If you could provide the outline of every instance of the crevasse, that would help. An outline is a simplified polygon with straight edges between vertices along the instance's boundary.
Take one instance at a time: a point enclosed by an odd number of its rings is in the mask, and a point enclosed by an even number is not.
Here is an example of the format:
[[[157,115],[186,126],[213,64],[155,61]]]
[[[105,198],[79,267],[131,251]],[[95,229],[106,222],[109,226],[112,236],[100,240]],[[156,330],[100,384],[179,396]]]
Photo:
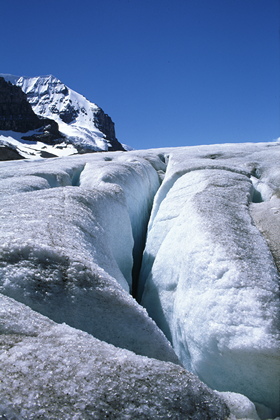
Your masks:
[[[113,154],[110,162],[109,154],[77,156],[67,159],[20,163],[15,166],[4,163],[1,181],[1,189],[6,192],[1,202],[1,227],[2,241],[0,247],[0,292],[17,300],[57,322],[65,322],[74,327],[85,331],[104,341],[133,351],[138,354],[178,363],[177,357],[163,334],[141,306],[128,293],[132,287],[132,275],[134,238],[137,245],[134,250],[135,259],[139,258],[139,243],[144,240],[142,226],[147,223],[152,197],[159,184],[157,172],[149,162],[141,157],[137,160],[119,153]]]
[[[3,194],[1,202],[0,293],[7,295],[58,322],[65,322],[102,340],[146,356],[178,363],[173,350],[153,319],[168,338],[181,362],[211,387],[221,391],[239,392],[271,411],[271,415],[278,415],[279,344],[277,340],[279,313],[277,260],[279,247],[278,220],[280,174],[278,170],[279,154],[277,145],[223,145],[175,149],[87,155],[46,161],[7,163],[1,167],[0,187]],[[140,300],[143,308],[130,296],[131,291]]]

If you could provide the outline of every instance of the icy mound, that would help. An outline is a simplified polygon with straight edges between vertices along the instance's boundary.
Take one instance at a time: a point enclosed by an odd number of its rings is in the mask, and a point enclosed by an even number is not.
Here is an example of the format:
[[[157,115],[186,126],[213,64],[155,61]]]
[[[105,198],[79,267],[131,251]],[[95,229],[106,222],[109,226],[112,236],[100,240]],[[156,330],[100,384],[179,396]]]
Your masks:
[[[280,248],[279,243],[280,143],[267,144],[221,145],[130,152],[100,153],[37,161],[1,162],[0,183],[1,197],[0,292],[49,317],[49,320],[14,301],[14,313],[3,296],[4,335],[0,367],[6,371],[3,399],[0,403],[0,414],[36,418],[36,412],[42,411],[43,418],[57,418],[58,406],[67,418],[85,418],[80,414],[84,409],[89,417],[99,417],[124,418],[228,418],[220,397],[231,407],[231,420],[244,418],[257,420],[279,415],[279,282]],[[167,338],[172,344],[181,362],[209,386],[223,393],[214,402],[212,392],[206,396],[204,386],[181,368],[164,362],[179,362]],[[148,310],[150,317],[131,295],[132,291]],[[244,394],[256,404],[258,415],[250,401],[236,392]],[[53,321],[67,324],[84,332],[74,330],[67,326],[57,325]],[[30,329],[27,338],[21,328]],[[150,360],[127,351],[154,358]],[[4,316],[13,313],[11,322]],[[207,412],[201,415],[203,403]]]
[[[134,418],[149,419],[155,418],[190,419],[203,420],[207,419],[224,420],[230,411],[220,397],[208,388],[193,375],[176,365],[138,356],[129,351],[120,349],[100,341],[87,334],[64,325],[58,325],[31,310],[25,306],[6,297],[0,296],[0,368],[1,374],[0,389],[1,399],[0,410],[9,414],[6,418],[43,419],[64,419],[115,418],[130,419]]]
[[[279,377],[280,373],[279,352],[279,275],[267,243],[255,225],[249,213],[249,206],[253,196],[258,196],[249,177],[258,170],[258,176],[273,194],[279,194],[279,177],[277,165],[268,177],[266,167],[280,158],[279,145],[275,145],[273,150],[265,149],[259,154],[256,146],[235,147],[233,152],[221,147],[222,155],[217,154],[208,154],[201,148],[190,150],[189,156],[175,152],[170,153],[167,174],[156,196],[142,266],[141,283],[144,290],[142,302],[150,314],[171,341],[178,356],[185,366],[194,372],[211,387],[222,391],[227,390],[243,393],[254,401],[272,408],[275,416],[279,411]],[[237,151],[242,151],[243,155],[237,156]]]
[[[23,162],[19,165],[8,163],[4,164],[0,186],[7,194],[1,201],[0,288],[2,294],[10,296],[58,322],[65,322],[72,326],[88,332],[98,338],[113,344],[150,357],[176,362],[177,359],[170,345],[162,333],[140,305],[128,293],[132,286],[133,250],[134,245],[133,234],[141,239],[145,230],[153,196],[159,185],[157,173],[148,161],[140,158],[133,163],[124,165],[122,155],[112,155],[111,160],[104,161],[105,155],[77,156],[71,160],[52,160],[45,162]],[[120,172],[118,180],[108,176],[111,167]],[[138,204],[133,207],[130,195],[132,191]],[[139,208],[142,213],[139,221]],[[103,180],[99,185],[98,177]],[[89,189],[90,181],[93,185]]]

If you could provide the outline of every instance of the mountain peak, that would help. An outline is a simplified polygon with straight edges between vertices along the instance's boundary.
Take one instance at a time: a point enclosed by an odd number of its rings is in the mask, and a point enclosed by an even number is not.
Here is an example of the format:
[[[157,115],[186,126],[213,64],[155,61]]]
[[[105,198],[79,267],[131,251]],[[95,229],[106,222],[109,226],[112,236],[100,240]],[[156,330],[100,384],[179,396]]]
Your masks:
[[[66,139],[65,153],[68,154],[68,149],[67,145],[71,144],[71,154],[73,151],[73,146],[76,153],[81,153],[97,151],[118,150],[125,150],[116,138],[114,124],[110,117],[98,106],[87,99],[82,95],[71,89],[53,75],[48,75],[31,77],[2,74],[2,77],[7,81],[17,86],[26,94],[27,100],[31,106],[35,114],[40,118],[46,118],[56,122],[62,137]]]

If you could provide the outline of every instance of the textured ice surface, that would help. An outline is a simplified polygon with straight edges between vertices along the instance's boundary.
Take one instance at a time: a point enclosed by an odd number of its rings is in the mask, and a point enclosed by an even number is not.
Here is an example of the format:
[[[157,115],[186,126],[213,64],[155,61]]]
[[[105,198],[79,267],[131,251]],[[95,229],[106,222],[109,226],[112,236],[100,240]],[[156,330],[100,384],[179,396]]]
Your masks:
[[[62,410],[64,418],[113,418],[227,418],[220,412],[203,417],[200,410],[201,404],[212,404],[212,394],[206,398],[204,392],[195,385],[189,398],[189,375],[180,367],[154,360],[177,361],[175,354],[163,334],[141,306],[130,295],[132,288],[172,344],[182,362],[212,388],[227,392],[226,398],[232,409],[230,420],[246,415],[256,419],[249,401],[234,393],[244,394],[256,404],[260,419],[279,415],[279,295],[279,191],[280,179],[278,143],[267,144],[221,145],[74,156],[67,158],[28,162],[2,162],[0,168],[0,222],[1,230],[0,253],[0,292],[17,300],[57,322],[64,322],[93,336],[53,322],[15,302],[1,300],[0,314],[15,314],[5,321],[0,368],[6,372],[0,410],[14,416],[57,418],[58,405]],[[148,234],[139,283],[137,277],[149,217]],[[194,401],[197,408],[192,417],[189,401]],[[154,359],[139,357],[123,348]],[[214,410],[220,410],[222,406],[217,400]],[[77,379],[81,365],[82,382]],[[77,398],[86,394],[87,400]],[[88,367],[96,367],[95,374]],[[152,378],[152,387],[147,385]]]
[[[274,195],[269,201],[265,201],[257,204],[253,202],[250,208],[252,217],[256,225],[266,239],[268,245],[270,249],[279,272],[280,272],[280,201],[280,193],[278,196]]]
[[[230,409],[231,415],[237,417],[235,418],[240,419],[261,420],[257,413],[255,405],[247,398],[243,395],[237,394],[230,392],[217,392],[218,395],[223,398],[226,403]]]
[[[125,204],[126,213],[129,217],[130,222],[120,217],[121,213],[112,205],[107,207],[106,212],[106,218],[112,222],[111,228],[106,228],[110,236],[107,240],[124,261],[123,265],[127,267],[126,279],[129,279],[129,283],[130,289],[132,285],[130,275],[138,276],[141,264],[142,254],[145,244],[147,226],[154,196],[159,187],[160,183],[158,173],[148,161],[134,156],[121,155],[118,160],[93,162],[86,165],[81,175],[80,182],[80,186],[91,190],[100,189],[110,195],[114,194],[119,196],[121,202]],[[129,257],[122,252],[128,246],[128,239],[125,239],[126,244],[118,244],[119,236],[116,229],[119,223],[119,232],[126,228],[126,225],[131,226],[133,239],[134,243],[133,248],[133,273],[130,265],[127,264]],[[131,251],[131,246],[127,248]]]
[[[89,335],[65,325],[59,325],[31,310],[24,305],[0,295],[0,377],[0,395],[5,404],[0,405],[0,413],[8,413],[8,419],[77,419],[134,419],[166,419],[225,420],[229,414],[229,410],[221,398],[207,387],[200,380],[177,365],[143,357],[100,341]]]
[[[255,192],[250,176],[256,177],[266,186],[267,197],[279,194],[279,144],[274,146],[248,145],[218,147],[206,148],[189,148],[188,153],[170,152],[166,176],[155,198],[143,261],[140,294],[143,289],[142,303],[173,344],[175,350],[185,367],[193,371],[204,381],[214,389],[244,393],[252,400],[272,408],[275,416],[279,411],[279,276],[271,253],[266,242],[250,216],[249,207]],[[254,213],[258,214],[257,207],[265,204],[255,202]],[[268,223],[273,233],[273,218]],[[276,248],[278,237],[274,232]],[[263,218],[269,213],[262,212]]]
[[[80,184],[80,173],[85,168],[85,183],[106,173],[106,166],[118,167],[110,161],[104,161],[104,154],[58,160],[49,160],[45,162],[25,162],[19,165],[3,164],[0,183],[7,193],[1,199],[0,290],[3,294],[10,296],[58,322],[66,322],[72,326],[88,332],[98,338],[144,355],[164,360],[177,361],[176,357],[172,348],[162,333],[140,305],[131,296],[128,292],[131,287],[131,274],[133,266],[133,231],[137,237],[142,235],[141,225],[145,231],[151,198],[150,194],[158,187],[158,175],[149,162],[141,158],[131,164],[132,170],[124,163],[129,176],[123,173],[120,165],[120,185],[108,179],[91,186],[72,186]],[[133,183],[137,206],[128,203],[130,189]],[[142,211],[141,220],[138,226],[138,205]],[[114,160],[123,155],[113,154]],[[136,175],[138,188],[135,184]],[[95,160],[96,166],[91,166]]]

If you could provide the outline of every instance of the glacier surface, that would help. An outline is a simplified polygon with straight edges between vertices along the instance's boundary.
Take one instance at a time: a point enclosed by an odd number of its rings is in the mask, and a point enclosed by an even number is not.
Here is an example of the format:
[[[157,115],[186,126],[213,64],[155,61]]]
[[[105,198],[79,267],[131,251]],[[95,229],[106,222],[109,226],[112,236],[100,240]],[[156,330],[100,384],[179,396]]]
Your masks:
[[[98,338],[141,354],[163,360],[177,361],[170,344],[145,311],[128,293],[132,287],[133,250],[134,246],[133,233],[137,239],[142,233],[136,229],[135,218],[138,223],[138,211],[142,210],[140,221],[146,226],[151,200],[150,194],[154,194],[159,183],[156,171],[149,162],[141,158],[129,165],[122,165],[122,155],[116,155],[110,162],[107,155],[87,155],[87,158],[76,156],[69,160],[59,160],[31,162],[24,162],[16,166],[16,173],[12,163],[2,163],[7,169],[2,172],[0,183],[7,192],[1,201],[0,292],[10,296],[58,322],[66,322],[70,325],[88,332]],[[138,204],[133,207],[129,202],[132,189]],[[113,168],[119,171],[119,179],[114,179]],[[97,177],[92,167],[95,161],[97,168]],[[112,167],[112,172],[109,177],[107,167]]]
[[[0,276],[1,310],[0,326],[2,349],[0,365],[3,393],[0,409],[17,418],[56,418],[60,409],[63,418],[128,418],[255,419],[280,415],[279,402],[279,265],[280,257],[279,230],[280,143],[219,145],[122,152],[99,153],[36,161],[2,162],[0,168],[1,211]]]
[[[257,178],[267,194],[267,199],[277,201],[279,193],[279,144],[273,147],[257,145],[216,147],[215,153],[207,147],[190,149],[188,155],[179,152],[170,154],[166,176],[156,196],[150,221],[140,280],[143,305],[172,343],[177,355],[186,368],[194,372],[211,387],[221,391],[225,390],[243,393],[256,402],[272,408],[274,414],[279,413],[279,378],[280,374],[279,355],[279,274],[271,251],[265,236],[261,234],[250,212],[251,200],[265,195],[251,178]],[[265,219],[272,231],[279,228],[279,219],[273,218]],[[252,213],[257,213],[256,209],[261,203],[254,203]]]
[[[211,390],[196,377],[177,365],[137,355],[129,351],[114,347],[87,334],[63,324],[57,324],[8,297],[0,296],[0,369],[1,373],[0,390],[1,399],[0,406],[5,419],[79,419],[130,419],[134,418],[149,419],[186,419],[205,420],[209,419],[224,420],[231,413],[222,398]]]

